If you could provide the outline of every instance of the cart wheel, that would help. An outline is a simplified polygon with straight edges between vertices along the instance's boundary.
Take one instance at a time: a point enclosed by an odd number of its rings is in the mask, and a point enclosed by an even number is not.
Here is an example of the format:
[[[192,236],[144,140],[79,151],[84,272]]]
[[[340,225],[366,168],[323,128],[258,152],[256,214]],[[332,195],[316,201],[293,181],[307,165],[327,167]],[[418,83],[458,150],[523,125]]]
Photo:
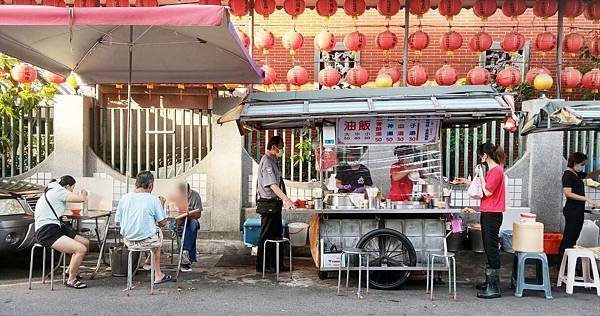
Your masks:
[[[319,271],[318,274],[318,276],[320,280],[324,280],[328,279],[328,272],[324,271]]]
[[[384,228],[371,231],[363,236],[358,242],[357,247],[369,252],[369,263],[370,267],[401,267],[416,266],[416,253],[412,244],[408,238],[403,234],[393,229]],[[370,271],[369,281],[371,288],[386,290],[398,289],[410,276],[410,271],[380,271]]]

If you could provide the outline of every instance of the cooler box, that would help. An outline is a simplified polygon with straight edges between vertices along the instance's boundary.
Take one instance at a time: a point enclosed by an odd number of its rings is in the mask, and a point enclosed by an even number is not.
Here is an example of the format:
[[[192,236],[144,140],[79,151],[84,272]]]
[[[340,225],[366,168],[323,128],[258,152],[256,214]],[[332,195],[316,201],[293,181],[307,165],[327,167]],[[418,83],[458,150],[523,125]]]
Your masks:
[[[249,247],[257,246],[261,231],[261,218],[248,218],[244,223],[244,244]],[[285,235],[287,224],[286,220],[282,220],[282,234]]]

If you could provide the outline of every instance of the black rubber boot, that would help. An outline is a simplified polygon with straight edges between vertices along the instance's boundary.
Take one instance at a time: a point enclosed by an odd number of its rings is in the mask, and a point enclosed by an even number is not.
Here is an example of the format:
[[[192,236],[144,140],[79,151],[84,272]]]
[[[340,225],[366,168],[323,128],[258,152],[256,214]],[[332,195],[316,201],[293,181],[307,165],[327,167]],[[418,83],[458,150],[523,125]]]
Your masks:
[[[488,281],[485,290],[478,292],[477,297],[480,298],[490,299],[497,298],[501,297],[500,286],[500,269],[486,269],[486,277]]]
[[[488,281],[489,283],[489,277],[488,279],[487,273],[483,272],[485,273],[485,282],[477,284],[475,287],[476,289],[480,291],[484,291],[486,289],[487,285]],[[487,267],[486,270],[487,272]]]

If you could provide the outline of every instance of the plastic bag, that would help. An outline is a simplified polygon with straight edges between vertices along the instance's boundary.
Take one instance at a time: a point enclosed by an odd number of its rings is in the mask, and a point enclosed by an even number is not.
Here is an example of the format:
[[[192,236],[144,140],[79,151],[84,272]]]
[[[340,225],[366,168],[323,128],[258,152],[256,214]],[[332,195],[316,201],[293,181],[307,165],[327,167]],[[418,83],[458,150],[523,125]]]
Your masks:
[[[471,183],[467,191],[468,196],[473,199],[480,200],[481,200],[483,196],[483,192],[481,180],[479,177],[475,177],[471,182]]]

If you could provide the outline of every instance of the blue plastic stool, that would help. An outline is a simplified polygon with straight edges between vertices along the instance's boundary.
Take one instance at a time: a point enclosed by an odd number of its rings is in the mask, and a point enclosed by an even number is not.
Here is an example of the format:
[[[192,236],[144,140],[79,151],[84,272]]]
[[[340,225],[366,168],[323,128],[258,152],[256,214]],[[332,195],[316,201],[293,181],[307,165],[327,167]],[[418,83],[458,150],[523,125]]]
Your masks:
[[[511,284],[514,285],[515,291],[514,295],[518,297],[523,297],[523,290],[533,290],[544,291],[546,299],[552,299],[550,278],[549,275],[549,267],[546,254],[542,252],[538,253],[515,252],[515,261],[513,265],[513,275]],[[525,278],[525,266],[528,259],[536,260],[536,283],[526,283]]]

